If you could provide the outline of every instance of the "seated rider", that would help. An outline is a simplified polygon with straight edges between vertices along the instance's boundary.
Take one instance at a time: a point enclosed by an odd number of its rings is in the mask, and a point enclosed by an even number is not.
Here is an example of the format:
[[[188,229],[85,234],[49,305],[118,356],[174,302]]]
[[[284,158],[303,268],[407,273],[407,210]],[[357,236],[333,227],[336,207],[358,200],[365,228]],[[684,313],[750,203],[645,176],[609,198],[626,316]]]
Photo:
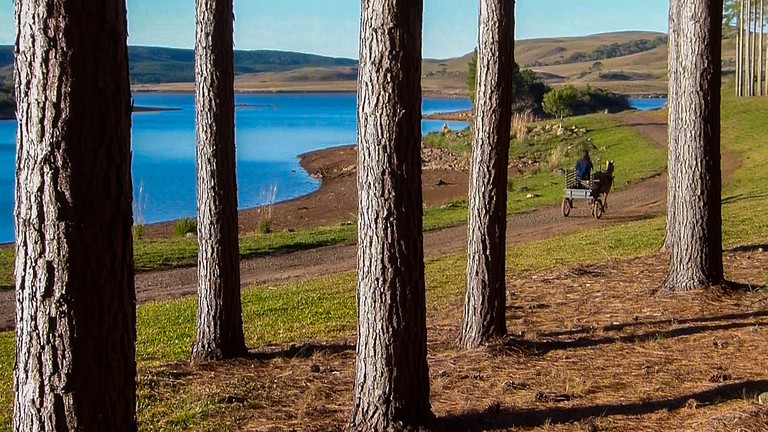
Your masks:
[[[579,184],[584,181],[589,181],[591,173],[593,166],[587,150],[583,150],[580,158],[576,161],[574,169],[575,169],[577,184]]]

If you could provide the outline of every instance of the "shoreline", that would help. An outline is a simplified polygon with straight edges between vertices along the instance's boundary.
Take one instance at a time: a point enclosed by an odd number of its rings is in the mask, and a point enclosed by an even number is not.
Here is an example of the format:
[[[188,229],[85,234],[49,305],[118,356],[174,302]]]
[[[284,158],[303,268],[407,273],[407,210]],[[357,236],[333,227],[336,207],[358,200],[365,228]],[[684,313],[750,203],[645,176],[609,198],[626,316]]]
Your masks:
[[[290,232],[299,229],[352,224],[357,220],[357,144],[346,144],[312,151],[298,155],[300,167],[310,176],[320,180],[319,188],[309,193],[276,203],[238,209],[238,228],[241,235],[258,231],[261,221],[266,218],[270,219],[272,232]],[[423,200],[425,205],[441,205],[460,196],[466,196],[468,189],[468,173],[457,169],[431,167],[422,169],[422,184]],[[144,224],[143,239],[173,238],[173,225],[178,219]]]
[[[171,107],[164,107],[142,106],[132,106],[132,113],[156,112],[175,111],[181,111],[183,108]],[[0,121],[11,120],[17,120],[16,115],[10,115],[0,114]]]
[[[235,94],[310,94],[315,95],[328,94],[357,94],[357,89],[279,89],[235,89]],[[194,88],[180,88],[176,89],[160,88],[132,88],[131,91],[137,93],[178,93],[185,94],[194,93]],[[468,98],[469,94],[458,94],[454,92],[428,91],[423,91],[421,97],[455,99],[461,99]]]
[[[266,204],[238,209],[238,220],[240,235],[257,230],[257,224],[249,230],[243,230],[251,224],[244,226],[243,221],[257,215],[259,222],[261,219],[261,211],[269,206],[273,212],[283,207],[294,207],[297,202],[311,200],[327,200],[329,184],[337,182],[343,177],[350,172],[348,163],[351,159],[350,155],[354,154],[356,164],[356,144],[346,144],[312,151],[298,155],[299,163],[309,176],[320,179],[320,184],[317,189],[309,193],[271,204]],[[143,224],[143,239],[149,240],[154,239],[173,238],[173,225],[182,218],[176,218]],[[0,242],[0,248],[14,247],[15,241]]]

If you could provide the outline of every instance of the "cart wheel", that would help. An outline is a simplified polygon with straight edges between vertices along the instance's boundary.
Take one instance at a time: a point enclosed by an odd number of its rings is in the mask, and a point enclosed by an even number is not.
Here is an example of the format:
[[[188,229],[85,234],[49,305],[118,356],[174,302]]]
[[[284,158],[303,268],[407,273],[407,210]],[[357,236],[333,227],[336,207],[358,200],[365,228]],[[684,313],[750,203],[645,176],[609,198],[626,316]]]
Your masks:
[[[562,213],[564,217],[568,217],[569,216],[572,205],[571,200],[568,198],[564,198],[562,204]]]
[[[596,199],[594,203],[592,212],[594,217],[597,219],[600,219],[602,215],[604,210],[603,207],[602,202],[600,199]]]

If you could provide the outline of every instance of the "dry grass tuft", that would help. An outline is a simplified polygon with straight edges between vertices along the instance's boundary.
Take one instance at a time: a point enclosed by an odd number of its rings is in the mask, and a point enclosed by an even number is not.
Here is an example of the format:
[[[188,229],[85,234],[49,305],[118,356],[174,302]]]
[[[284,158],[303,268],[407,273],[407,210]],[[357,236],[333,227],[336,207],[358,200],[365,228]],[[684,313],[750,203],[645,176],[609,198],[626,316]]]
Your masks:
[[[513,115],[511,125],[511,134],[518,142],[522,142],[526,138],[528,131],[528,125],[533,122],[533,113],[531,109],[527,109],[520,112],[515,112]]]

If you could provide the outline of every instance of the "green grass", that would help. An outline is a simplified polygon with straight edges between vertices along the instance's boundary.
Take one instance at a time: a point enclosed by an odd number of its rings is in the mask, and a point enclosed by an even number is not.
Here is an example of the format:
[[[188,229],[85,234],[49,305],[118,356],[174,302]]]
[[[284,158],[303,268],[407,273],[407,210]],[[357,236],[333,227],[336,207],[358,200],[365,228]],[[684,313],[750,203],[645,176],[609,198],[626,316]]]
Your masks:
[[[293,249],[303,249],[330,245],[356,240],[356,227],[349,225],[308,229],[291,232],[281,232],[266,234],[253,233],[244,235],[240,238],[240,253],[242,257],[249,257],[280,250]],[[195,265],[197,258],[197,239],[175,238],[160,240],[140,240],[135,243],[135,266],[138,271],[146,271],[156,269]]]
[[[258,347],[317,339],[327,340],[351,334],[355,327],[355,277],[352,272],[340,275],[321,277],[279,285],[253,287],[243,291],[243,318],[248,346]],[[141,430],[163,429],[182,430],[205,423],[222,410],[220,402],[205,397],[195,398],[181,390],[162,399],[153,398],[149,389],[160,364],[186,358],[194,336],[195,314],[195,298],[139,305],[137,355],[141,376],[139,384],[139,418]],[[768,193],[764,192],[764,173],[768,171],[768,137],[762,136],[761,125],[768,124],[768,98],[735,100],[725,96],[723,119],[723,148],[740,156],[740,169],[729,177],[724,186],[723,229],[725,246],[768,243],[768,224],[763,216],[764,209],[768,207]],[[662,216],[618,225],[612,225],[536,242],[511,246],[507,252],[509,271],[517,274],[561,265],[594,263],[654,253],[662,243],[665,222]],[[428,307],[437,308],[460,297],[464,289],[466,255],[459,254],[427,261],[426,280]],[[12,370],[14,358],[14,339],[12,331],[0,334],[0,409],[0,431],[10,430],[10,409],[12,401]],[[652,171],[654,164],[631,169],[639,179],[646,170]],[[605,126],[594,133],[615,134],[615,127]],[[451,211],[461,208],[461,202],[442,210]],[[352,235],[355,227],[345,227],[344,235]],[[8,259],[0,250],[0,263]],[[260,243],[264,249],[270,246]]]
[[[559,136],[553,133],[531,134],[521,143],[513,141],[510,148],[510,159],[521,158],[542,161],[540,166],[510,177],[508,187],[508,213],[512,214],[528,212],[545,206],[555,205],[562,200],[564,179],[557,169],[571,169],[582,148],[587,148],[596,167],[604,167],[607,160],[614,160],[616,167],[614,185],[615,190],[662,172],[666,166],[666,151],[651,140],[632,129],[624,126],[612,115],[594,114],[569,119],[564,125],[568,130],[574,126],[587,129],[587,133],[582,136],[571,134]],[[433,133],[425,137],[425,145],[447,149],[464,156],[469,154],[471,135],[466,130],[449,134]],[[446,225],[455,225],[466,221],[466,211],[460,212],[459,205],[445,216],[436,210],[425,215],[425,227],[431,226],[429,216],[438,218]],[[535,123],[529,129],[543,126],[547,123]]]
[[[9,289],[14,285],[14,280],[13,276],[15,256],[13,247],[4,247],[0,249],[0,290]]]
[[[15,360],[15,336],[14,332],[5,332],[0,334],[0,431],[11,431],[11,416],[13,412],[13,368]]]

